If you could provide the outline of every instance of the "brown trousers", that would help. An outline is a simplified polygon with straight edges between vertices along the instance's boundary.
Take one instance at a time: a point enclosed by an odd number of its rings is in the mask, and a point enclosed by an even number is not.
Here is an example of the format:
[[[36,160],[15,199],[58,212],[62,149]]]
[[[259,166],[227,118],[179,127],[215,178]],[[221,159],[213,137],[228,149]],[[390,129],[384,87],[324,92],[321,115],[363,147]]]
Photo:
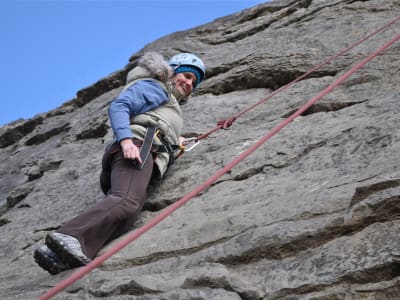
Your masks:
[[[79,241],[86,256],[90,258],[94,258],[98,252],[105,244],[118,237],[130,230],[140,213],[142,209],[147,196],[147,189],[152,174],[154,162],[151,154],[141,170],[134,168],[132,162],[123,158],[123,155],[119,145],[115,145],[107,150],[103,159],[103,171],[109,171],[108,177],[110,188],[104,199],[99,202],[93,207],[67,222],[57,232],[67,234],[76,237]],[[109,170],[104,170],[105,165],[109,165]]]

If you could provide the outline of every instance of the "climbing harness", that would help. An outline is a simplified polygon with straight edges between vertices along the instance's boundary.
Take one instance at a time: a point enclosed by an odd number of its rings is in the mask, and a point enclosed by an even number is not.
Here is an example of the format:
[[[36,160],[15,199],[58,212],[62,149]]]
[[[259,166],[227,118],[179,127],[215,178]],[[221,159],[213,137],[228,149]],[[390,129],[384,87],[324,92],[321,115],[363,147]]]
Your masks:
[[[330,92],[375,57],[396,42],[400,40],[400,33],[388,42],[364,59],[338,78],[330,85],[311,99],[303,106],[290,116],[276,126],[269,132],[231,161],[204,182],[185,195],[180,199],[166,208],[160,213],[144,225],[136,230],[129,233],[118,243],[112,248],[97,257],[88,264],[82,267],[74,273],[38,298],[38,300],[42,300],[49,299],[82,277],[101,264],[110,257],[125,247],[136,239],[159,223],[191,199],[210,186],[244,159],[251,154],[272,137],[324,96]],[[230,126],[231,121],[223,121],[222,125],[213,131],[223,128],[225,123]],[[391,24],[395,23],[392,20]],[[396,21],[400,19],[399,16]]]
[[[151,153],[157,154],[160,153],[167,153],[173,156],[177,150],[179,150],[178,154],[170,159],[172,163],[174,160],[185,152],[191,151],[193,148],[199,144],[197,137],[187,138],[179,145],[171,144],[164,142],[161,144],[154,143],[154,137],[157,136],[162,140],[163,140],[162,136],[159,130],[153,127],[147,127],[145,136],[143,140],[134,138],[132,139],[134,144],[140,149],[140,156],[142,163],[140,163],[136,160],[131,160],[134,167],[138,169],[142,169],[150,154]]]

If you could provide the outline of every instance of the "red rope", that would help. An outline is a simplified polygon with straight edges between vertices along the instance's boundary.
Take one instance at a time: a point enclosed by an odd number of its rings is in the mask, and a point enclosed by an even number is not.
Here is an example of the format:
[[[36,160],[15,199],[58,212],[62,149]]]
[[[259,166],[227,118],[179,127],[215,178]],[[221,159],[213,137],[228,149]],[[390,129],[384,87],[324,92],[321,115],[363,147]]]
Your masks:
[[[209,131],[205,133],[198,136],[198,140],[205,139],[213,133],[220,129],[228,129],[232,125],[235,120],[244,114],[270,99],[279,93],[287,89],[299,81],[305,78],[325,65],[330,63],[338,57],[344,54],[378,33],[386,29],[392,25],[400,20],[400,16],[390,22],[356,42],[350,46],[340,51],[336,54],[328,58],[324,61],[311,69],[307,72],[285,85],[281,87],[275,91],[267,97],[262,99],[249,107],[225,120],[218,121],[217,126]]]
[[[42,300],[49,299],[73,283],[98,266],[110,257],[149,230],[201,192],[210,186],[245,158],[251,154],[268,140],[272,137],[321,98],[330,92],[367,63],[380,53],[400,39],[400,33],[397,36],[381,47],[341,76],[325,89],[311,99],[302,107],[289,117],[276,126],[267,134],[254,144],[243,152],[224,167],[219,170],[212,176],[203,183],[194,189],[179,200],[166,208],[159,214],[142,227],[128,234],[125,238],[112,248],[86,265],[58,284],[37,299]]]

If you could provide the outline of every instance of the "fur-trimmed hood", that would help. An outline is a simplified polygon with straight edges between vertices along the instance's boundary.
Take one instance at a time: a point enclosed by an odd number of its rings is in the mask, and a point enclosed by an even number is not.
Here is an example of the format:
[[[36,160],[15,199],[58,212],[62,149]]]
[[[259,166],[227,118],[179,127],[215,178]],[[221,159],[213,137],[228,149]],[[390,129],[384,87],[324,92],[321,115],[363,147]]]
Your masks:
[[[160,53],[154,52],[146,52],[138,59],[137,66],[130,71],[127,76],[127,84],[126,88],[134,81],[138,79],[145,78],[152,78],[161,82],[165,84],[165,86],[169,92],[173,94],[173,95],[180,105],[186,104],[188,100],[188,96],[182,95],[179,91],[174,85],[171,79],[174,74],[174,69],[168,63]]]
[[[127,84],[133,80],[137,79],[141,77],[150,77],[163,82],[166,83],[170,80],[173,75],[174,71],[173,69],[164,58],[162,55],[156,52],[145,52],[138,60],[137,66],[129,72],[127,76]]]

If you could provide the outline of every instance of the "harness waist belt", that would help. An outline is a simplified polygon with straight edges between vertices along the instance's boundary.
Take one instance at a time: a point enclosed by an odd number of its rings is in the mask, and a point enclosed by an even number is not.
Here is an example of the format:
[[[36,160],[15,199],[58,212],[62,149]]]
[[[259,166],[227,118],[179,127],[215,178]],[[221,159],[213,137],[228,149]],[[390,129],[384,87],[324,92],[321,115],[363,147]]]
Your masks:
[[[180,147],[179,145],[171,144],[158,144],[152,143],[150,150],[150,152],[155,153],[172,153],[181,148]],[[142,140],[136,139],[134,137],[133,142],[137,147],[143,147],[144,142]]]
[[[147,160],[150,152],[155,153],[173,153],[177,150],[180,149],[180,145],[170,144],[159,144],[153,143],[154,137],[156,133],[156,128],[152,127],[148,127],[146,131],[145,137],[143,141],[138,139],[133,138],[133,142],[136,146],[140,147],[140,155],[142,162],[140,165],[136,160],[132,160],[133,165],[138,169],[142,169],[143,166]]]

